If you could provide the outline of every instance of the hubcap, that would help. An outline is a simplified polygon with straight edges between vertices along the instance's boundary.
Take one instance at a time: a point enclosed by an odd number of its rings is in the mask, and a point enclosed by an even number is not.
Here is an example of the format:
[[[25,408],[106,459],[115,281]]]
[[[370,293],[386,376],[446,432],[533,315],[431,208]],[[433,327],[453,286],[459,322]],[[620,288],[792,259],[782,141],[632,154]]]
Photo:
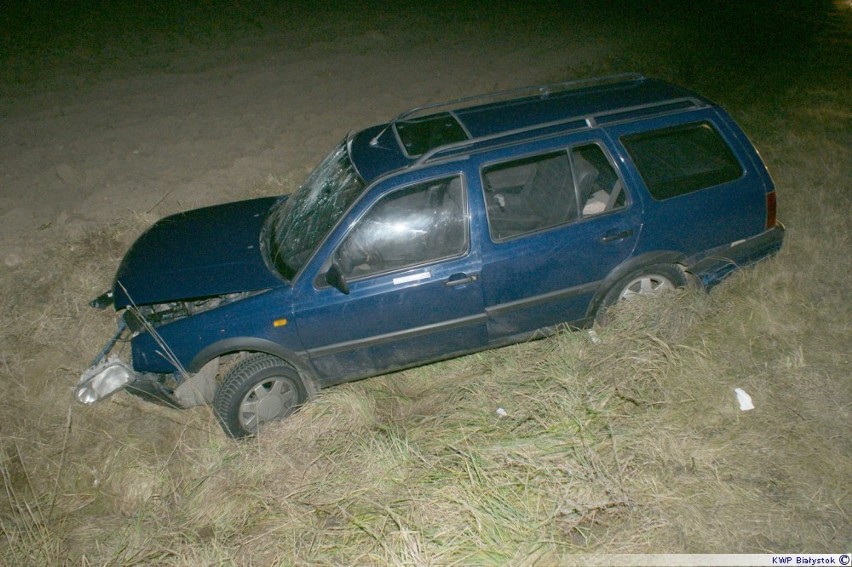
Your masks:
[[[630,300],[636,297],[641,296],[656,295],[662,291],[675,289],[674,285],[668,278],[658,275],[642,275],[631,281],[619,295],[619,300]]]
[[[296,403],[296,391],[288,379],[279,377],[261,382],[251,389],[243,399],[239,409],[239,417],[240,423],[247,431],[256,431],[260,425],[286,416]]]

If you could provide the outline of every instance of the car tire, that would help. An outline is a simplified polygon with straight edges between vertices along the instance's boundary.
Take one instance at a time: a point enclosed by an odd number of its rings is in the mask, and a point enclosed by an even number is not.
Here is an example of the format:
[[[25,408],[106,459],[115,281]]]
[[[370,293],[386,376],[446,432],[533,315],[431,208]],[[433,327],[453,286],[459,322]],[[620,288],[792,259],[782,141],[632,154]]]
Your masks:
[[[240,438],[254,435],[267,423],[285,418],[294,412],[306,399],[306,392],[297,371],[279,358],[266,354],[252,354],[235,365],[226,375],[216,393],[213,404],[216,415],[224,431],[233,438]]]
[[[642,296],[655,295],[664,291],[684,287],[687,283],[687,279],[683,272],[677,266],[665,264],[658,264],[645,267],[634,271],[619,280],[608,291],[600,303],[596,313],[595,320],[600,324],[604,324],[606,320],[606,313],[609,307],[620,301]]]

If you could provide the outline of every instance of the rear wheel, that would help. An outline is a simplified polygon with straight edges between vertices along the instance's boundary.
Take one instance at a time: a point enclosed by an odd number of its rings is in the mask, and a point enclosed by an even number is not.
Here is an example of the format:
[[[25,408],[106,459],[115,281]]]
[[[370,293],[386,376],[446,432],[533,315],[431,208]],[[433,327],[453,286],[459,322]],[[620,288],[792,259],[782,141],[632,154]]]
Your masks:
[[[642,296],[653,296],[668,290],[672,290],[685,286],[687,282],[685,275],[677,266],[662,264],[645,267],[630,273],[619,281],[608,291],[597,310],[596,319],[599,323],[605,323],[607,309],[618,301],[624,300],[629,301]]]
[[[277,357],[265,354],[253,354],[237,364],[227,373],[215,396],[213,404],[218,419],[225,432],[232,437],[239,438],[255,434],[267,423],[287,417],[306,400],[305,391],[297,371]]]

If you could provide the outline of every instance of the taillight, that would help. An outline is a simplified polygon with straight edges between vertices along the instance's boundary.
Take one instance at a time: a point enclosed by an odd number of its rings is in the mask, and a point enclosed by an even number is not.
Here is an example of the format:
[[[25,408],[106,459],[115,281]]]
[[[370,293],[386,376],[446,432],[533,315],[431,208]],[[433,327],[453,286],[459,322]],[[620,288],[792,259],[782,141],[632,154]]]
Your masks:
[[[773,191],[766,194],[766,225],[765,227],[767,230],[775,227],[777,220],[777,206],[776,193]]]

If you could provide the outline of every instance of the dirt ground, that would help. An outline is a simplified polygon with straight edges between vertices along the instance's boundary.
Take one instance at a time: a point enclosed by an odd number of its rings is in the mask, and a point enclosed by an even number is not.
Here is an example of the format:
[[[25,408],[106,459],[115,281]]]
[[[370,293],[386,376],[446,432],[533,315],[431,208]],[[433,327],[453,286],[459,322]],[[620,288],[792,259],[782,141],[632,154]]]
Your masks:
[[[75,238],[92,227],[131,212],[159,216],[178,210],[247,197],[256,186],[298,182],[347,131],[375,124],[418,104],[481,92],[572,77],[581,69],[606,58],[614,46],[595,40],[585,32],[533,34],[528,22],[509,25],[500,36],[451,21],[438,30],[427,16],[385,15],[363,25],[330,24],[314,27],[308,22],[287,32],[277,31],[239,37],[221,46],[214,39],[201,46],[181,45],[171,51],[130,55],[109,67],[74,59],[80,69],[46,68],[37,79],[0,100],[0,255],[5,270],[12,269],[41,242]]]
[[[0,267],[10,270],[42,242],[76,238],[88,229],[131,212],[159,216],[178,210],[246,197],[254,188],[298,183],[346,132],[381,122],[415,105],[506,88],[591,76],[603,72],[638,71],[693,82],[705,75],[719,76],[732,69],[760,69],[751,79],[757,88],[773,70],[782,74],[787,61],[813,30],[801,22],[808,13],[789,0],[763,15],[765,22],[718,6],[685,8],[660,0],[643,4],[620,2],[569,4],[542,1],[533,7],[477,3],[438,3],[427,9],[415,3],[395,3],[392,10],[373,4],[343,10],[322,2],[257,3],[240,11],[226,3],[189,3],[182,9],[154,3],[145,8],[115,0],[92,9],[77,3],[9,3],[0,34]],[[736,23],[721,40],[715,34]]]

